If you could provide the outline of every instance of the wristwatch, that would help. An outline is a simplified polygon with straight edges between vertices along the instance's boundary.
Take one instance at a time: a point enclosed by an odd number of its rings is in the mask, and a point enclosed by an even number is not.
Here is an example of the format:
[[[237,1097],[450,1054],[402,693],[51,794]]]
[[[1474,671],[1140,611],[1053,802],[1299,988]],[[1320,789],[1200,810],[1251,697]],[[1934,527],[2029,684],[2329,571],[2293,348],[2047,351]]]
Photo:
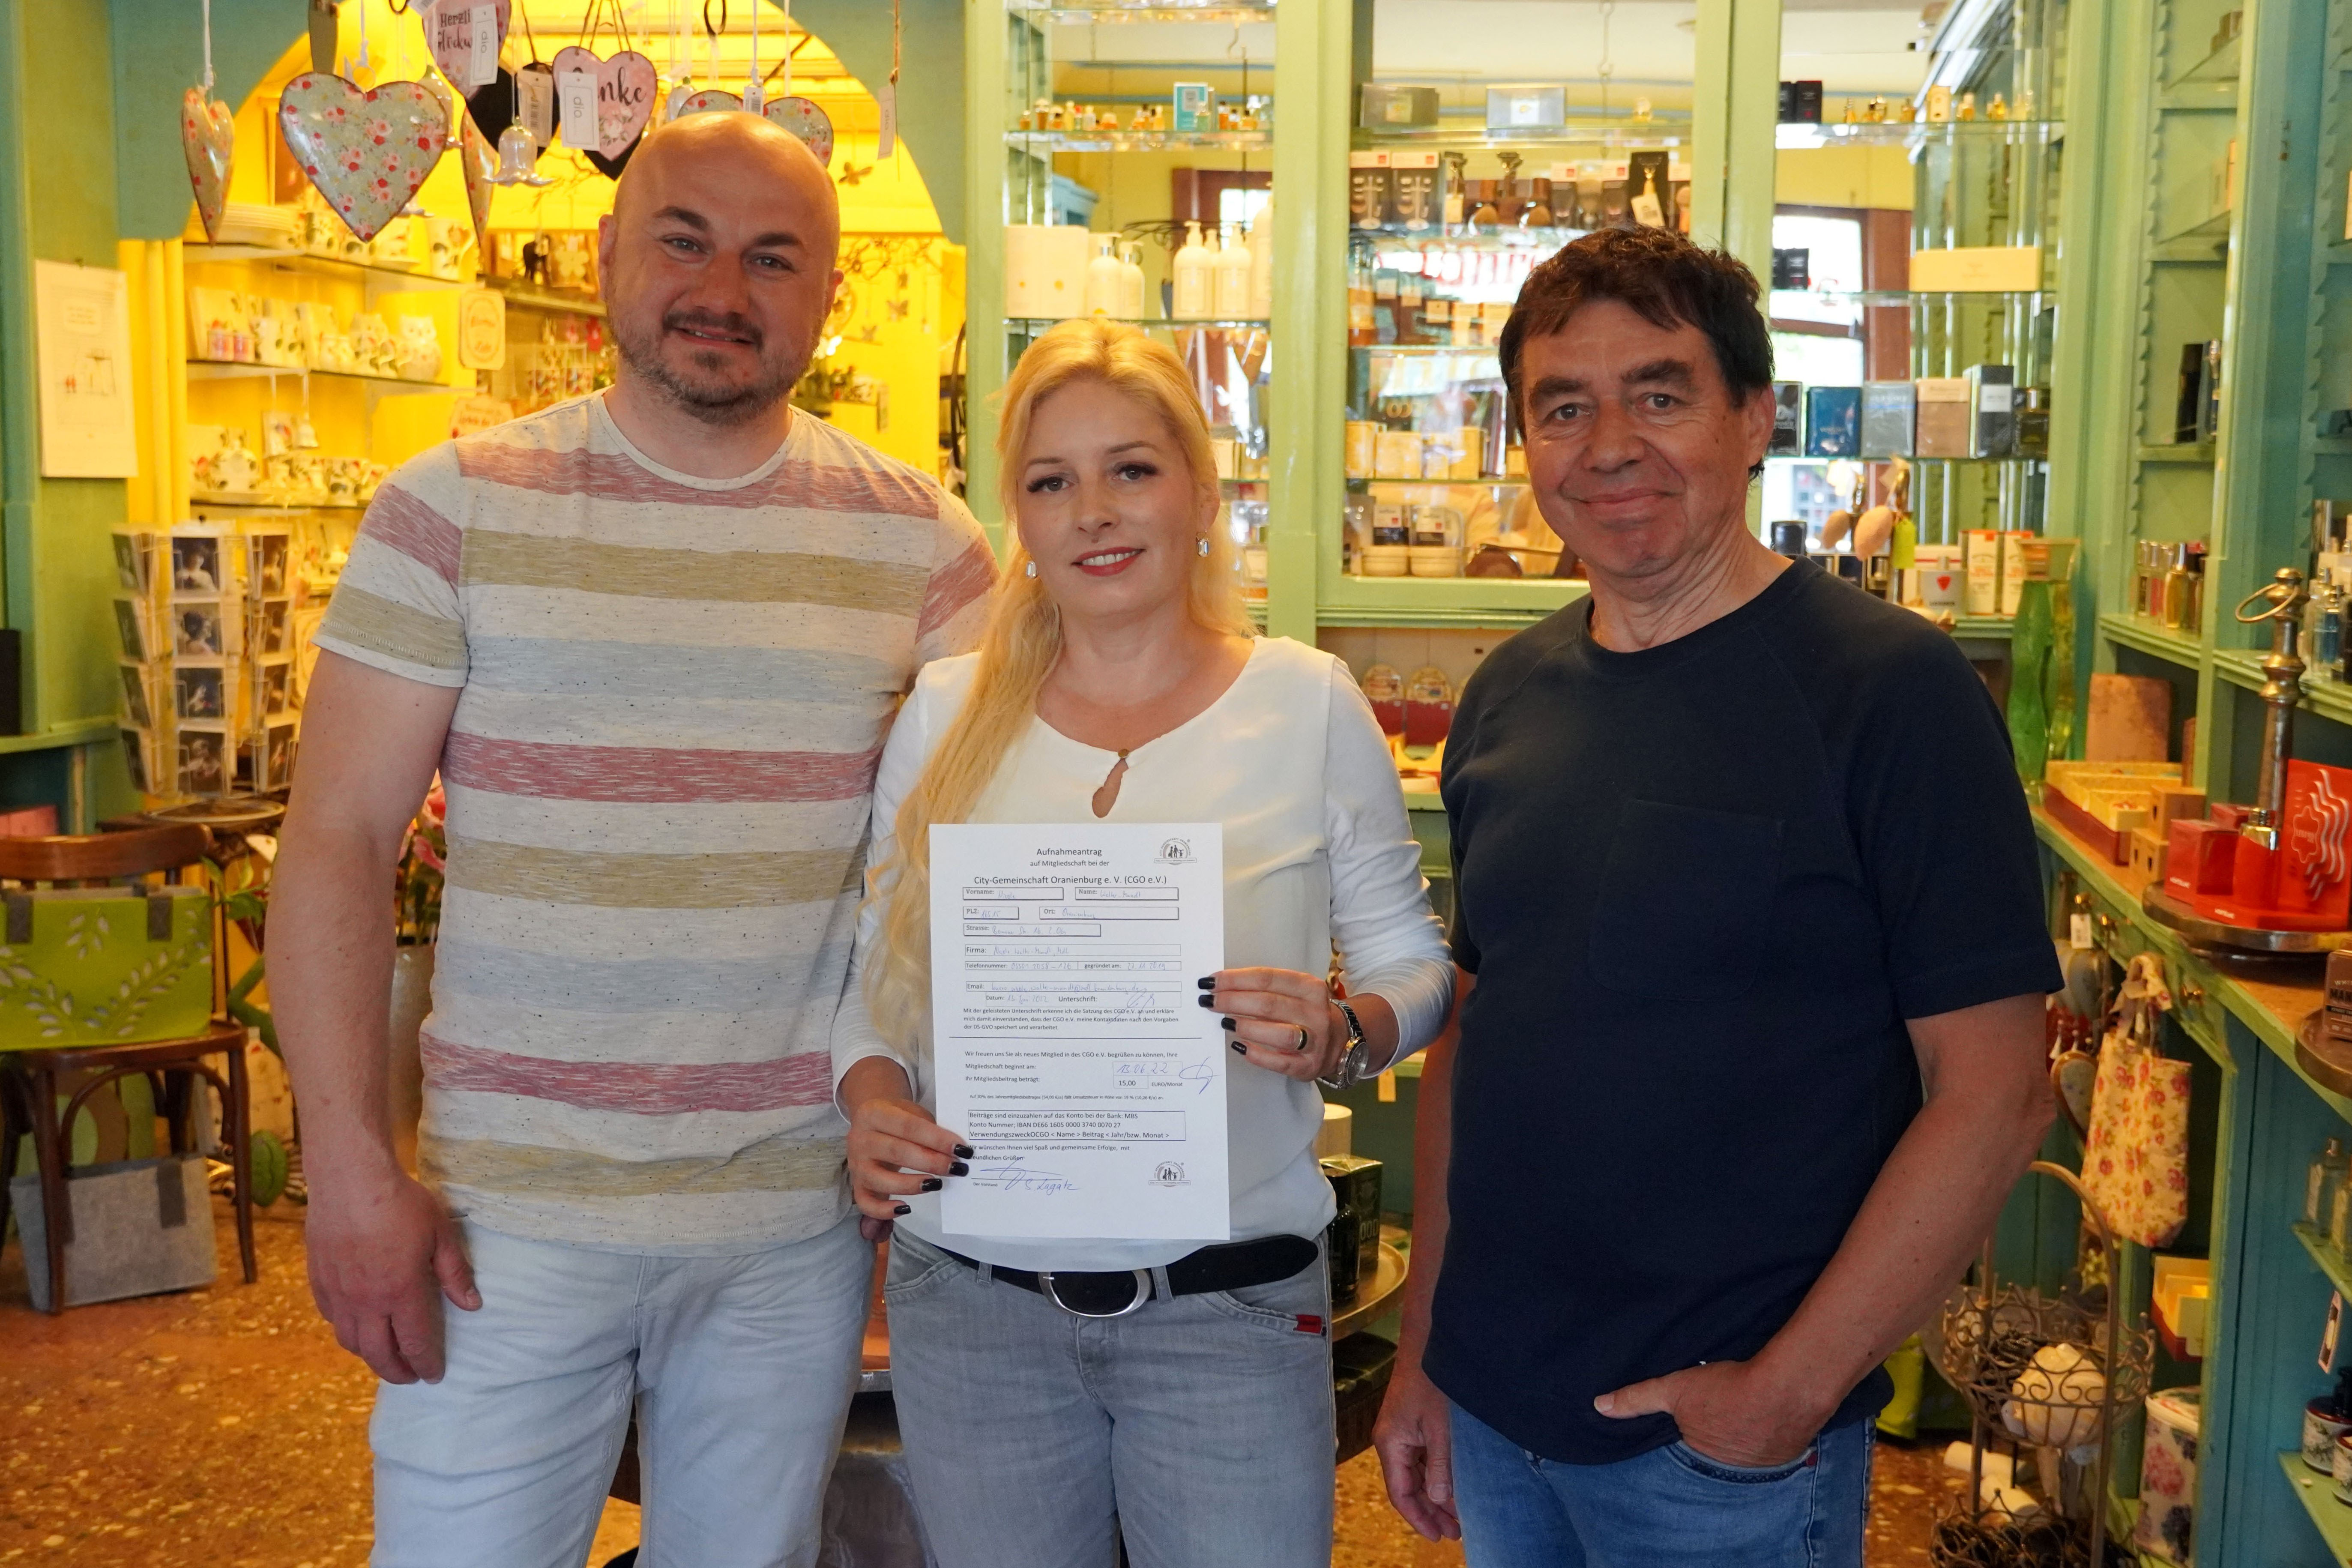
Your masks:
[[[1345,1019],[1349,1032],[1349,1043],[1333,1075],[1318,1079],[1327,1087],[1339,1091],[1348,1089],[1376,1076],[1370,1065],[1370,1046],[1360,1021],[1352,1007],[1346,1001],[1334,999],[1334,1003]]]

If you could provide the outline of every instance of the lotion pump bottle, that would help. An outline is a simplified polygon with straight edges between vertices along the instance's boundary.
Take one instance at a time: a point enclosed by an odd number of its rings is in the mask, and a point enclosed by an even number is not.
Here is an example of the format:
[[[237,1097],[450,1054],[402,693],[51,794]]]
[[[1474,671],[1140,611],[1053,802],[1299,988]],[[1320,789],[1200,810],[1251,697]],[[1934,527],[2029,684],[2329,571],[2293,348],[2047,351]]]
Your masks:
[[[1173,264],[1173,301],[1172,319],[1196,321],[1210,318],[1213,302],[1212,255],[1202,241],[1198,220],[1187,221],[1185,244],[1177,252]]]
[[[1136,242],[1128,242],[1121,247],[1121,288],[1118,314],[1127,320],[1140,321],[1146,317],[1146,280],[1139,260],[1141,247]]]
[[[1249,315],[1252,257],[1231,225],[1222,226],[1222,245],[1213,258],[1213,316],[1222,320],[1236,320]]]
[[[1248,233],[1248,246],[1250,259],[1248,308],[1245,315],[1255,320],[1268,320],[1272,315],[1274,261],[1274,202],[1269,198],[1251,223]]]
[[[1122,267],[1112,252],[1117,237],[1108,233],[1095,237],[1097,254],[1088,264],[1086,279],[1085,302],[1087,314],[1096,317],[1119,316],[1124,286]]]

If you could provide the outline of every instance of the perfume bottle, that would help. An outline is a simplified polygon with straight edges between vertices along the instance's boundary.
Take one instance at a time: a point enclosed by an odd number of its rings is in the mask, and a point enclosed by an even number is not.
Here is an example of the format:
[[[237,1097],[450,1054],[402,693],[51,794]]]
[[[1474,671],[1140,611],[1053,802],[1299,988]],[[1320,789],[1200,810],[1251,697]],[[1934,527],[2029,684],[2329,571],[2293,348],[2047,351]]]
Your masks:
[[[2334,1190],[2344,1183],[2348,1165],[2352,1165],[2352,1156],[2348,1156],[2343,1140],[2332,1137],[2327,1140],[2325,1150],[2307,1168],[2303,1222],[2316,1228],[2324,1217],[2332,1212]]]

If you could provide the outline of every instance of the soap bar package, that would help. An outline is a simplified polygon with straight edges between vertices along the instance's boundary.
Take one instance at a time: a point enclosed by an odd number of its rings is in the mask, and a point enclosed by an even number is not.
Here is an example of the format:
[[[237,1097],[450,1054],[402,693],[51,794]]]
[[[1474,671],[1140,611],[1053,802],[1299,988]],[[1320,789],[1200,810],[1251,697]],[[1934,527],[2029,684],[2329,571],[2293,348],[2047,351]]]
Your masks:
[[[1865,458],[1883,458],[1909,455],[1913,449],[1916,391],[1910,381],[1866,382],[1862,388],[1861,440],[1860,454]]]
[[[1768,449],[1769,455],[1800,456],[1803,448],[1803,384],[1792,381],[1775,381],[1772,385],[1775,408],[1774,426]]]
[[[2000,581],[1998,614],[2015,616],[2020,606],[2025,577],[2025,542],[2032,536],[2021,531],[2002,531],[1999,536],[2000,546]]]
[[[1852,458],[1860,453],[1861,388],[1850,386],[1819,386],[1807,389],[1806,422],[1808,434],[1804,447],[1807,457]]]
[[[2000,600],[2000,534],[1994,530],[1964,531],[1963,542],[1965,551],[1963,613],[1971,616],[1990,616],[1997,613]]]
[[[1971,418],[1969,382],[1964,378],[1922,378],[1916,383],[1916,416],[1915,454],[1923,458],[1963,458],[1970,455]]]
[[[2015,449],[2016,423],[2013,404],[2013,368],[2004,364],[1981,364],[1969,368],[1965,378],[1970,390],[1971,439],[1969,456],[1979,458],[2011,457]]]

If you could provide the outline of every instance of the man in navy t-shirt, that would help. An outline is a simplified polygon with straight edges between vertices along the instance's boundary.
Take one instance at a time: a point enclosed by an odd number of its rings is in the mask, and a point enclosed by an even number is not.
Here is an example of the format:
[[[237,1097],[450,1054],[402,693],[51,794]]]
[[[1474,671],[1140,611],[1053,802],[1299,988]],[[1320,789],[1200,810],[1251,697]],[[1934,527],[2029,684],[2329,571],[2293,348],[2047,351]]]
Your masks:
[[[1427,1536],[1462,1535],[1472,1568],[1861,1564],[1872,1419],[1888,1390],[1879,1364],[1959,1279],[2049,1123],[2042,994],[2059,984],[2028,816],[1999,710],[1952,640],[1924,620],[1765,548],[1746,528],[1745,498],[1772,434],[1771,352],[1753,277],[1737,261],[1653,227],[1582,237],[1530,274],[1500,345],[1541,513],[1589,570],[1591,594],[1496,649],[1462,694],[1442,780],[1455,858],[1454,952],[1465,989],[1458,1047],[1433,1053],[1423,1079],[1413,1272],[1396,1372],[1376,1439],[1397,1508]]]

